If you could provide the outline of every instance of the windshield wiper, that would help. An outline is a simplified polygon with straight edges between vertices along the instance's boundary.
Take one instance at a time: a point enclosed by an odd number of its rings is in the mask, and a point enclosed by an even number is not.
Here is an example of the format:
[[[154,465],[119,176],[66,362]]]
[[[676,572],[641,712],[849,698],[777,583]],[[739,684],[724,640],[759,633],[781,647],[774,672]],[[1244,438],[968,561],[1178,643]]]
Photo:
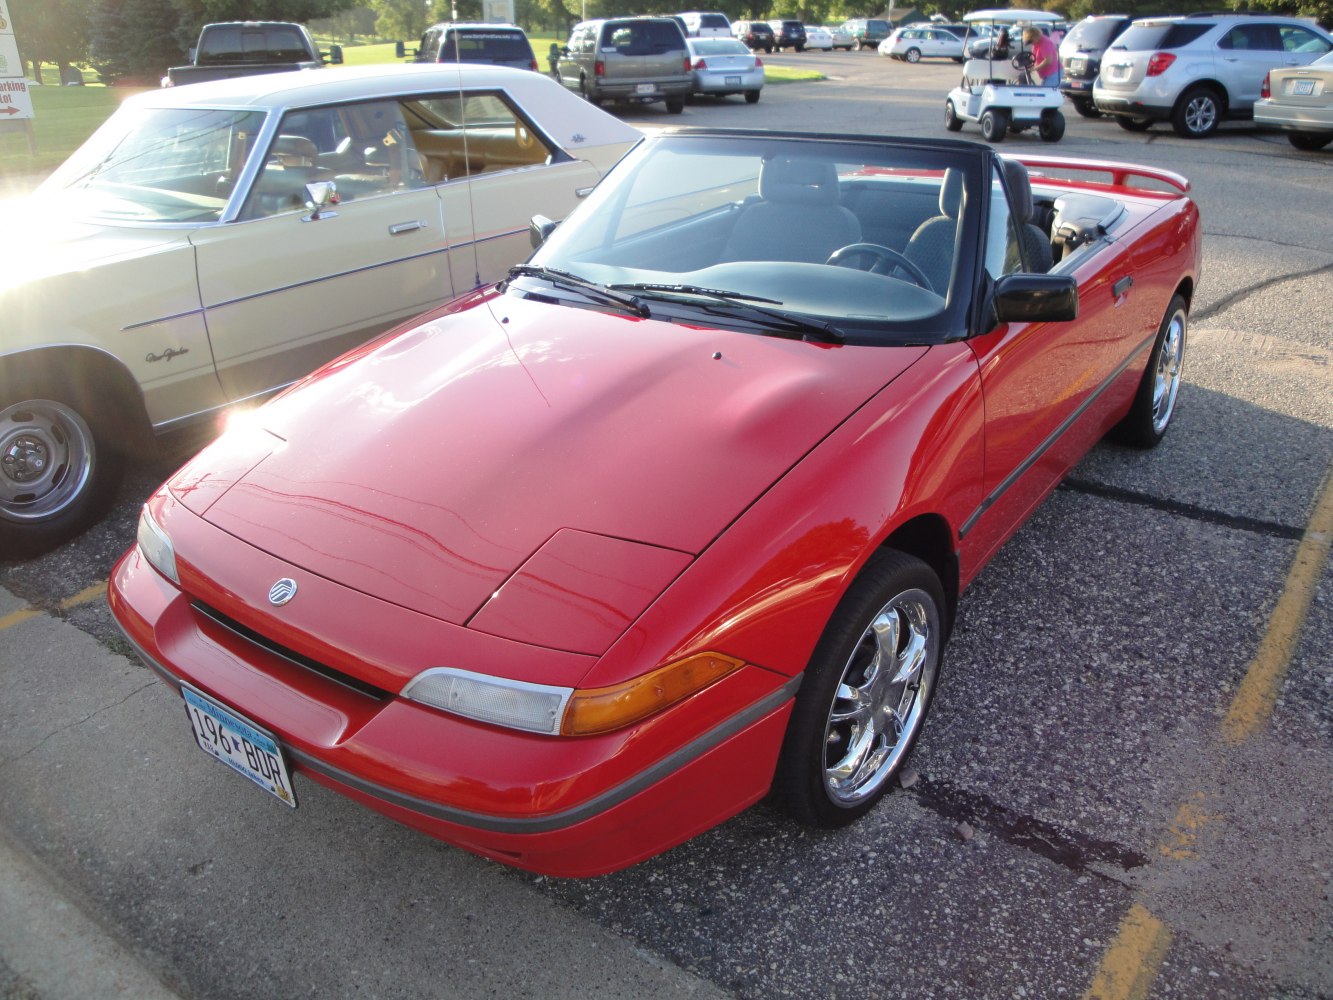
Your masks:
[[[622,283],[606,286],[613,290],[639,292],[664,296],[689,296],[709,300],[700,308],[721,315],[735,315],[755,321],[763,320],[775,327],[773,332],[798,333],[807,338],[829,343],[840,344],[845,342],[845,337],[839,329],[827,322],[807,319],[788,312],[765,308],[754,303],[782,305],[780,300],[734,291],[687,284],[652,283]]]
[[[650,310],[637,296],[618,293],[609,287],[564,270],[537,265],[523,264],[508,268],[509,277],[527,276],[541,278],[560,288],[576,291],[603,304],[610,304],[641,318],[648,318],[651,314]]]

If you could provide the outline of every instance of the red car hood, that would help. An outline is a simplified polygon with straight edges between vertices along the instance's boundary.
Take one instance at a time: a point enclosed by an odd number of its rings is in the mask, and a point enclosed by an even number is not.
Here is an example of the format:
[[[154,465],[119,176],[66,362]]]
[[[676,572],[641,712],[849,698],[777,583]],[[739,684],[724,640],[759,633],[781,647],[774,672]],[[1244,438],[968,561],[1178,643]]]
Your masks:
[[[766,489],[853,411],[922,355],[925,348],[839,347],[646,320],[502,296],[457,312],[440,311],[410,331],[377,342],[328,366],[256,414],[272,437],[257,453],[223,439],[178,475],[171,487],[182,502],[214,524],[294,565],[392,603],[464,625],[540,549],[542,563],[603,559],[608,546],[634,551],[622,564],[644,567],[645,603]],[[596,575],[595,564],[576,571]]]

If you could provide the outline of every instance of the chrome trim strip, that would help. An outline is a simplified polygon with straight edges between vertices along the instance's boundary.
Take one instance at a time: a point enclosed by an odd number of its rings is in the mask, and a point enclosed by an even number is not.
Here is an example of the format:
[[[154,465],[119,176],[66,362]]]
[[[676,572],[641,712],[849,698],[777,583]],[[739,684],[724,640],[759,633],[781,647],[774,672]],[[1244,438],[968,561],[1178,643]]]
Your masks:
[[[146,321],[136,323],[122,327],[122,332],[129,332],[161,323],[169,322],[197,315],[201,315],[205,312],[203,308],[197,308],[183,312]]]
[[[1077,409],[1071,414],[1030,454],[996,488],[965,521],[959,532],[960,542],[971,531],[983,514],[1001,498],[1072,426],[1124,372],[1144,349],[1150,347],[1157,335],[1156,331],[1136,347],[1129,355]]]
[[[350,774],[316,758],[281,739],[276,740],[288,756],[302,766],[361,793],[430,818],[489,832],[528,834],[549,832],[580,823],[614,807],[678,770],[777,709],[796,695],[804,676],[798,674],[770,693],[625,782],[580,805],[562,812],[538,817],[497,817],[449,807],[393,790]],[[173,689],[179,691],[183,682],[144,650],[116,621],[138,656]]]

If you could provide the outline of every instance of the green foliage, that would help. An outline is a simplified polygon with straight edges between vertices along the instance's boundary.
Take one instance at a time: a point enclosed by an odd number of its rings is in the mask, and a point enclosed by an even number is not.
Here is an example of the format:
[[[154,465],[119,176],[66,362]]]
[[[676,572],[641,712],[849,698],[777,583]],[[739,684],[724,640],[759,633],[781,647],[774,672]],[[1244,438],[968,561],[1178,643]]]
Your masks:
[[[28,62],[53,62],[63,67],[87,59],[89,44],[89,14],[94,0],[10,0],[8,7],[22,58]]]
[[[179,15],[170,0],[97,0],[92,9],[89,23],[91,36],[90,55],[95,67],[107,82],[127,81],[145,85],[155,84],[168,67],[183,61],[185,52],[171,33],[179,25]]]

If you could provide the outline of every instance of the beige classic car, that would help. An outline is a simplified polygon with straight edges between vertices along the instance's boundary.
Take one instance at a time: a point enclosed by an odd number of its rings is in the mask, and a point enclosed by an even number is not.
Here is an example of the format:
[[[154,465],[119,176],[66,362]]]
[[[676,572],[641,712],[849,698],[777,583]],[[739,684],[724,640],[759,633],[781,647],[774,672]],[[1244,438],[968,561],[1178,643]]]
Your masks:
[[[248,77],[152,92],[131,98],[32,195],[4,211],[0,227],[0,559],[30,555],[67,539],[98,518],[119,480],[123,455],[160,433],[216,414],[227,406],[273,393],[344,350],[438,303],[499,279],[530,252],[528,226],[534,214],[560,220],[641,135],[538,73],[485,66],[426,65],[346,69]]]

